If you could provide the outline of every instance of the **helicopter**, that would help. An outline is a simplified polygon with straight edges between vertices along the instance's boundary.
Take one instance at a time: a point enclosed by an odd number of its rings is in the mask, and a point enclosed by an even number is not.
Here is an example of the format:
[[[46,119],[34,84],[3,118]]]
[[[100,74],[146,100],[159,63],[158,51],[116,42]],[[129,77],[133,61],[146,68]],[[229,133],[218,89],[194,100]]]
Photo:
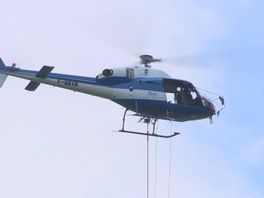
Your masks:
[[[52,73],[54,66],[49,66],[45,65],[38,71],[27,70],[18,68],[15,63],[10,66],[6,66],[0,57],[0,87],[2,87],[7,77],[11,76],[20,78],[30,80],[29,84],[24,89],[28,91],[35,91],[41,83],[70,90],[108,99],[124,107],[125,111],[123,115],[122,123],[122,127],[118,132],[159,137],[164,138],[171,138],[181,133],[176,132],[168,135],[158,134],[155,130],[156,124],[158,120],[176,121],[181,122],[204,119],[208,118],[212,120],[212,116],[217,115],[224,107],[224,98],[221,96],[218,97],[223,107],[218,111],[212,101],[199,93],[196,87],[190,82],[183,80],[171,78],[169,74],[161,70],[151,68],[151,63],[156,62],[160,62],[163,60],[154,58],[150,55],[140,55],[140,65],[129,67],[106,68],[99,74],[95,77],[90,77]],[[135,113],[133,115],[139,117],[139,121],[148,124],[152,124],[152,133],[147,128],[147,132],[141,132],[126,130],[125,125],[126,117],[129,110]]]

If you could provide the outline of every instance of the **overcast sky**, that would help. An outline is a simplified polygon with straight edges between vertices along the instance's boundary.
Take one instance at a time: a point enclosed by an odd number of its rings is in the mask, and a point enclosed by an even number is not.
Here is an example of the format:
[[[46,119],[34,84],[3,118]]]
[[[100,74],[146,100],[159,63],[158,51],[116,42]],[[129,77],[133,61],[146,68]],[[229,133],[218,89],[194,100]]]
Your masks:
[[[159,130],[163,132],[178,131],[183,134],[171,140],[151,139],[150,197],[169,197],[234,198],[262,198],[264,194],[264,148],[262,90],[264,71],[263,66],[264,38],[263,13],[264,3],[260,0],[218,0],[214,1],[200,0],[127,1],[113,0],[86,1],[82,0],[34,1],[2,0],[0,16],[1,31],[0,36],[0,55],[6,64],[17,63],[18,67],[38,70],[44,65],[55,65],[54,72],[90,76],[95,76],[105,68],[137,64],[139,54],[149,53],[157,57],[196,57],[185,63],[174,62],[153,65],[153,67],[165,70],[173,77],[191,81],[198,87],[221,93],[226,99],[227,107],[220,116],[214,119],[214,124],[210,124],[208,120],[180,123],[159,122]],[[28,82],[24,80],[9,77],[0,91],[1,104],[0,151],[0,197],[10,198],[21,197],[57,198],[94,197],[101,198],[132,197],[145,197],[145,154],[146,138],[137,136],[119,134],[111,132],[120,128],[124,108],[107,100],[44,85],[40,86],[36,92],[28,92],[24,89]],[[130,118],[129,128],[144,130],[144,126],[132,124],[137,121]],[[170,192],[168,193],[169,178],[170,145],[172,150]],[[155,155],[156,157],[156,181],[155,178]]]

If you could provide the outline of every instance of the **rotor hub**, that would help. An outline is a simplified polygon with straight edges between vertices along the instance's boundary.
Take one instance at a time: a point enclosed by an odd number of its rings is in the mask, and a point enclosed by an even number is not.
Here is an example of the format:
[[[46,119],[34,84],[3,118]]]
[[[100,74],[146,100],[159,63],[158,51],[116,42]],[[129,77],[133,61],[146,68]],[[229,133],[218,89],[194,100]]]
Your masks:
[[[149,64],[153,62],[159,62],[162,60],[160,59],[154,59],[153,56],[149,55],[141,55],[140,57],[142,65],[143,63],[145,67],[150,67],[150,65]]]

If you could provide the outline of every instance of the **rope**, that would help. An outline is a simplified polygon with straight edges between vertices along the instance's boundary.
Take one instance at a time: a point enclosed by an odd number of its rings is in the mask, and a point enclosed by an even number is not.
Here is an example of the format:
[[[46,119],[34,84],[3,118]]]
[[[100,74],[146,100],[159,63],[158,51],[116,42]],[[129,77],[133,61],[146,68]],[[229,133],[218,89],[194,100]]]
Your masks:
[[[157,157],[158,143],[158,137],[156,137],[155,140],[155,169],[154,184],[154,198],[156,198],[157,190]],[[156,126],[156,133],[157,131],[158,126]],[[158,125],[158,123],[156,124]]]
[[[200,88],[196,87],[196,88],[200,90],[208,93],[214,95],[219,96],[216,98],[210,100],[214,103],[212,104],[216,105],[218,108],[216,111],[218,116],[220,112],[225,108],[224,99],[220,94],[210,91]],[[220,98],[220,101],[222,105],[221,107],[216,101],[219,100]]]
[[[171,196],[171,170],[172,156],[172,138],[170,138],[170,144],[169,159],[169,164],[168,179],[168,198],[172,197]],[[172,131],[172,123],[171,125],[171,133]]]
[[[148,136],[149,132],[149,128],[148,130],[149,124],[147,124],[147,146],[146,150],[147,156],[146,155],[147,159],[147,162],[146,167],[147,165],[146,170],[147,168],[146,173],[147,171],[146,175],[147,173],[146,178],[147,176],[146,181],[147,179],[146,184],[147,188],[146,197],[149,198],[149,134]]]
[[[221,95],[215,92],[209,91],[201,88],[195,87],[198,89],[205,92],[212,94],[212,95],[221,96]]]

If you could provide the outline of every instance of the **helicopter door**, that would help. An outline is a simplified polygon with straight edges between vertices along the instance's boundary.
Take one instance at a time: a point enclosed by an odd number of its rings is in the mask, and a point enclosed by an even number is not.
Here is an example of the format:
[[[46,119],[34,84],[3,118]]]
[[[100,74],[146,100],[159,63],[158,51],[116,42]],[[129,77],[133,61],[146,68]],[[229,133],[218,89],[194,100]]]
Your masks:
[[[177,103],[176,96],[177,85],[176,87],[173,81],[169,81],[163,80],[163,86],[164,92],[166,96],[167,103],[166,108],[166,113],[168,118],[173,118],[173,106],[174,106],[173,104]]]

